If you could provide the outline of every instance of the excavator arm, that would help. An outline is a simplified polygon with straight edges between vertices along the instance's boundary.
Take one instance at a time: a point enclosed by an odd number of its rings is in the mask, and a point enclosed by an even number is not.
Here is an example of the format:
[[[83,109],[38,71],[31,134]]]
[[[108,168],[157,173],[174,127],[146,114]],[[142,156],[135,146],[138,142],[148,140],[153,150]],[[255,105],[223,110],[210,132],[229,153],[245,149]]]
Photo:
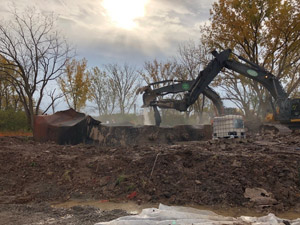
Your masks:
[[[164,108],[171,108],[175,109],[179,111],[186,111],[190,105],[194,104],[197,99],[198,99],[199,95],[206,92],[206,89],[211,82],[218,74],[224,67],[226,62],[230,55],[231,50],[229,49],[217,54],[216,50],[212,53],[215,57],[199,74],[195,80],[179,82],[179,83],[168,85],[167,86],[152,90],[151,85],[164,82],[168,82],[170,81],[165,81],[153,83],[149,85],[138,90],[137,93],[143,93],[144,106],[148,106]],[[181,92],[186,92],[181,100],[171,99],[164,99],[156,100],[156,96],[162,96],[171,93],[179,93]]]
[[[143,101],[144,105],[141,107],[157,106],[161,108],[171,108],[176,109],[180,111],[186,111],[186,100],[166,99],[157,100],[156,97],[163,96],[169,94],[174,94],[184,92],[188,89],[195,84],[196,80],[188,80],[186,81],[182,81],[178,83],[155,89],[151,89],[151,86],[158,83],[153,83],[138,90],[137,93],[143,93]],[[208,85],[202,92],[203,95],[212,101],[216,108],[219,115],[223,115],[224,109],[223,104],[220,96],[211,88]],[[171,82],[168,80],[164,82]],[[175,82],[177,81],[172,81]]]
[[[245,76],[260,83],[261,84],[267,89],[275,100],[282,99],[286,99],[288,96],[278,79],[274,75],[267,71],[263,68],[247,60],[240,56],[238,56],[239,58],[249,64],[244,64],[238,61],[230,59],[226,60],[225,67],[229,69]]]
[[[195,84],[196,80],[178,81],[168,80],[162,81],[149,84],[149,85],[139,89],[136,94],[143,93],[143,99],[144,105],[141,107],[147,107],[152,106],[154,110],[155,121],[157,126],[159,126],[161,119],[159,112],[157,107],[164,108],[170,108],[179,110],[184,112],[182,105],[186,106],[185,105],[185,101],[172,99],[165,99],[157,100],[157,97],[162,96],[169,94],[173,94],[180,93],[184,92],[188,90]],[[206,97],[212,101],[217,110],[218,115],[223,115],[224,109],[223,103],[220,96],[211,88],[208,86],[203,90],[202,94]],[[162,87],[161,88],[153,89],[150,87],[160,83],[165,83],[173,82],[173,84]]]
[[[263,68],[256,64],[247,60],[240,56],[238,56],[239,59],[245,62],[244,64],[240,62],[232,59],[228,59],[225,64],[226,68],[236,72],[253,80],[256,81],[266,88],[275,100],[275,103],[271,102],[273,113],[275,120],[286,125],[292,129],[300,129],[300,98],[291,99],[285,91],[277,77]]]
[[[194,80],[186,81],[182,81],[175,84],[168,85],[157,89],[152,89],[151,86],[160,83],[165,83],[170,82],[170,80],[153,83],[139,89],[137,93],[143,94],[144,107],[153,107],[155,115],[156,125],[160,125],[161,119],[157,107],[164,108],[170,108],[175,109],[179,111],[186,111],[190,105],[194,104],[198,98],[200,94],[204,94],[204,95],[212,100],[215,105],[220,115],[223,111],[223,107],[221,99],[218,94],[208,87],[211,82],[218,74],[224,67],[226,62],[230,55],[231,51],[232,50],[228,49],[221,52],[220,54],[215,51],[211,53],[216,57],[199,73],[198,77]],[[169,94],[181,93],[182,92],[186,92],[181,100],[173,99],[157,99],[158,96],[163,96]]]

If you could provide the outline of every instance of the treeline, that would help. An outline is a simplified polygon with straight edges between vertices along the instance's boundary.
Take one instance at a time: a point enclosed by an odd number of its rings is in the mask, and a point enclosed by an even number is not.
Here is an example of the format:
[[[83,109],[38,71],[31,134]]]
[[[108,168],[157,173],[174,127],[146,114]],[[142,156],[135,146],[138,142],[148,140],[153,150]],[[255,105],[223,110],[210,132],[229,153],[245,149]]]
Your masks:
[[[300,64],[300,2],[296,0],[275,0],[270,1],[260,0],[248,1],[238,0],[234,1],[220,0],[213,4],[209,23],[201,26],[198,42],[190,41],[178,46],[177,55],[166,61],[151,60],[138,67],[128,65],[110,64],[90,68],[86,59],[74,58],[74,51],[67,42],[57,31],[55,27],[56,18],[52,15],[38,14],[34,9],[19,13],[15,10],[12,14],[13,20],[0,22],[0,111],[22,112],[26,115],[28,127],[33,128],[34,115],[54,112],[59,101],[64,100],[68,105],[76,110],[83,111],[88,101],[92,102],[97,113],[102,116],[118,113],[122,115],[135,111],[137,100],[136,89],[144,85],[163,80],[180,80],[195,79],[201,69],[207,65],[211,58],[209,52],[214,49],[219,51],[230,48],[236,53],[265,68],[279,78],[288,94],[295,96],[299,93],[300,76],[299,72]],[[223,71],[212,84],[224,99],[231,101],[245,116],[250,117],[263,118],[268,110],[271,97],[267,90],[256,82],[231,71]],[[210,102],[203,100],[202,97],[181,116],[185,120],[193,115],[201,116],[202,112],[213,113],[214,109]],[[169,110],[162,110],[163,117],[169,114],[178,114]],[[50,105],[40,107],[50,100]],[[180,94],[173,98],[183,98]]]
[[[21,131],[19,130],[26,131],[30,129],[28,125],[26,115],[23,110],[23,107],[18,94],[16,90],[12,84],[8,80],[2,79],[0,81],[0,131]],[[0,62],[3,63],[4,59],[3,57],[0,57]]]

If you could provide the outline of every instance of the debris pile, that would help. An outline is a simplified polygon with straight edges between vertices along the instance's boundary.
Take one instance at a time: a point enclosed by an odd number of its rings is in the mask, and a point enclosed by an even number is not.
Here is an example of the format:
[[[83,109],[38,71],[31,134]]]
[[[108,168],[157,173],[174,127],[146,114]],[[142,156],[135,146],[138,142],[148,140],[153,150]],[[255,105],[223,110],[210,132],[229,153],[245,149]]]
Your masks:
[[[94,119],[93,118],[82,113],[77,112],[70,108],[69,110],[61,111],[51,115],[36,116],[35,121],[35,128],[34,139],[39,142],[52,141],[59,144],[97,143],[103,146],[122,146],[135,145],[173,143],[179,141],[192,141],[207,140],[212,137],[211,125],[197,126],[183,125],[170,128],[165,127],[147,126],[133,127],[135,126],[106,126],[101,124],[101,122]]]

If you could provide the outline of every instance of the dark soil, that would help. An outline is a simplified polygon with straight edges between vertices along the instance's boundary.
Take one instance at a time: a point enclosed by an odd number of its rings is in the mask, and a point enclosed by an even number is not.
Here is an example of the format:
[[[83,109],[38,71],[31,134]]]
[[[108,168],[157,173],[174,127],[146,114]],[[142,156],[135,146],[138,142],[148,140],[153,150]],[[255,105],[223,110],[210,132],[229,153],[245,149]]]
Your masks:
[[[72,225],[76,224],[81,225],[92,225],[99,222],[108,221],[115,219],[122,216],[128,215],[125,211],[119,210],[106,211],[102,211],[97,208],[88,206],[75,206],[71,208],[67,209],[61,208],[54,208],[49,206],[49,204],[45,204],[0,204],[0,217],[1,219],[0,224],[11,225],[30,225],[39,224],[48,225],[52,224],[59,225],[66,225],[64,224]]]
[[[6,219],[6,224],[35,224],[42,220],[48,225],[47,219],[55,218],[60,219],[56,224],[91,224],[101,221],[109,220],[124,214],[126,212],[102,212],[92,207],[83,207],[59,210],[50,207],[49,203],[55,201],[63,202],[69,199],[91,199],[115,201],[133,200],[142,203],[150,202],[177,205],[193,204],[229,207],[237,206],[248,207],[258,207],[244,196],[245,188],[262,188],[271,193],[276,203],[264,207],[271,211],[285,211],[295,207],[299,207],[300,199],[300,133],[295,133],[289,136],[265,135],[255,135],[246,139],[242,139],[193,142],[183,142],[170,145],[139,145],[128,147],[106,147],[80,144],[75,146],[67,145],[63,146],[52,143],[39,143],[25,137],[0,137],[0,217]],[[30,220],[32,212],[36,215],[34,220]],[[17,221],[9,223],[15,216]],[[42,213],[48,212],[47,217]]]

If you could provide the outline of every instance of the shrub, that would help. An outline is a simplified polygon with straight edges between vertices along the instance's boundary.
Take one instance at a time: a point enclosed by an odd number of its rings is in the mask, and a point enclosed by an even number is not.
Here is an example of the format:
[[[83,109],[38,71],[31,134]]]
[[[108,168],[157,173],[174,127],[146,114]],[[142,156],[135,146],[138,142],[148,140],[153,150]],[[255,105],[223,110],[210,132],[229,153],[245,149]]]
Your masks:
[[[28,131],[29,129],[25,112],[21,111],[18,111],[16,112],[12,110],[7,110],[3,111],[0,111],[0,131]]]

